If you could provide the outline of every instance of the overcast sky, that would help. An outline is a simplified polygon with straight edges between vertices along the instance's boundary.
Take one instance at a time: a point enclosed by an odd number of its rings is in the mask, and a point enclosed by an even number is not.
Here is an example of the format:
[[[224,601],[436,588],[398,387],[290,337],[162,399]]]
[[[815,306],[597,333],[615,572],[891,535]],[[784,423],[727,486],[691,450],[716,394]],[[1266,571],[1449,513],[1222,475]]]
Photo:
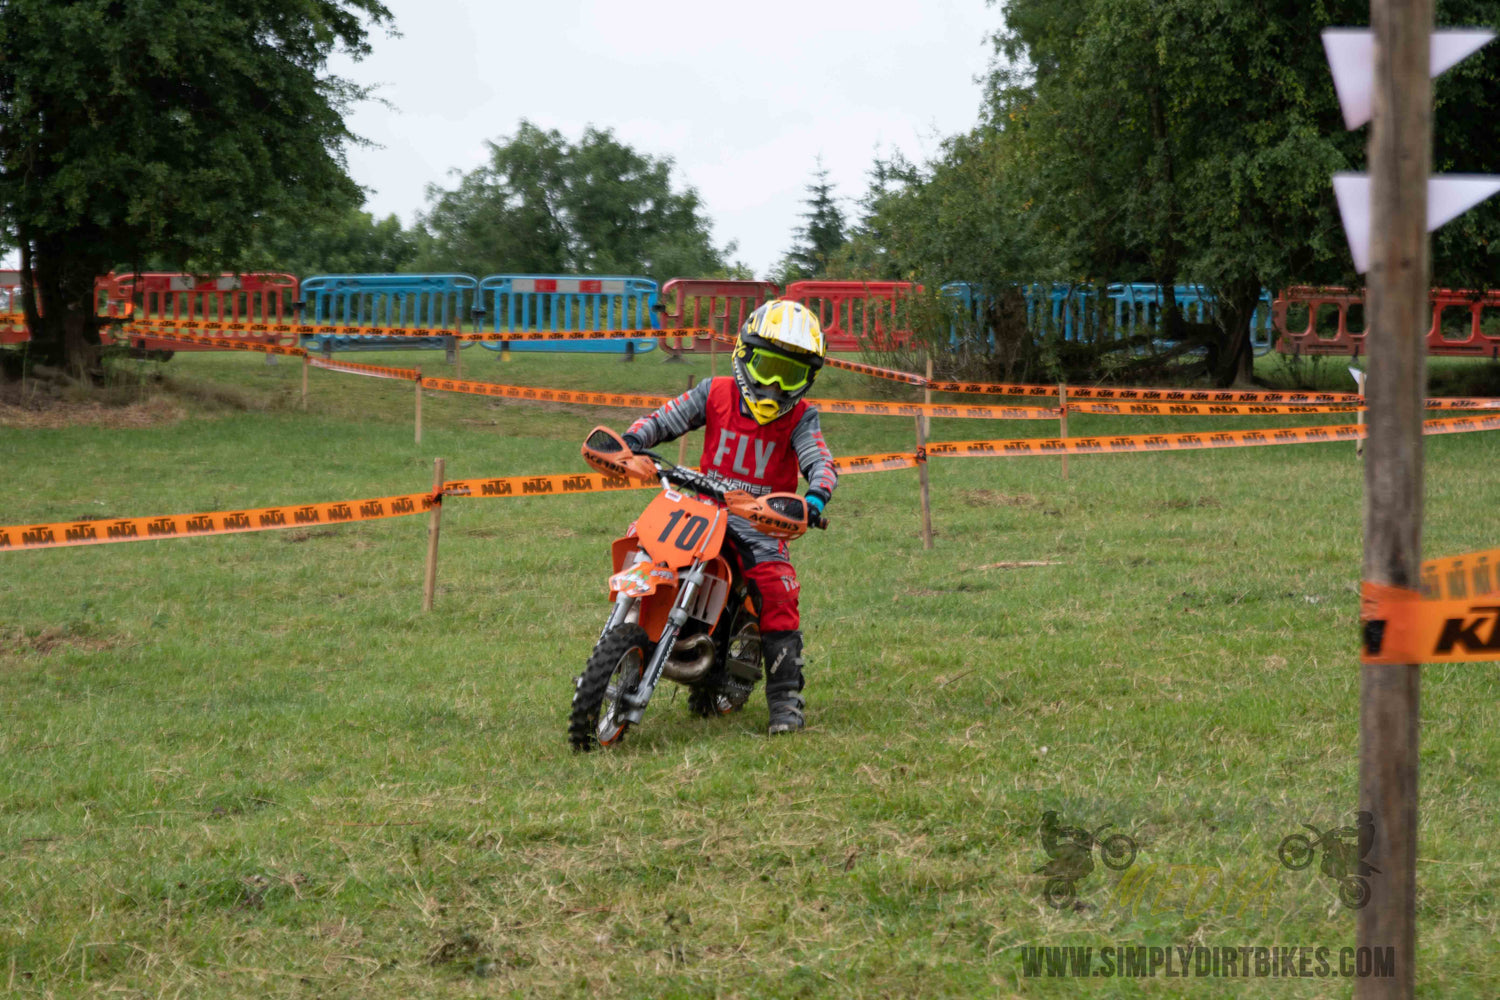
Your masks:
[[[373,55],[356,64],[340,57],[331,68],[362,83],[377,84],[391,108],[365,103],[349,119],[352,130],[379,145],[349,151],[350,174],[370,191],[366,208],[381,217],[395,212],[408,225],[424,207],[427,184],[454,185],[450,170],[470,170],[487,160],[485,141],[512,135],[522,117],[576,141],[587,124],[609,129],[639,152],[674,159],[678,184],[695,186],[712,221],[717,245],[738,241],[736,257],[764,275],[788,247],[819,154],[849,215],[866,185],[866,171],[876,147],[921,161],[936,152],[940,138],[967,129],[976,122],[982,94],[975,80],[989,63],[986,35],[999,25],[999,13],[981,0],[764,0],[753,6],[667,0],[532,0],[386,0],[402,38],[372,35]]]

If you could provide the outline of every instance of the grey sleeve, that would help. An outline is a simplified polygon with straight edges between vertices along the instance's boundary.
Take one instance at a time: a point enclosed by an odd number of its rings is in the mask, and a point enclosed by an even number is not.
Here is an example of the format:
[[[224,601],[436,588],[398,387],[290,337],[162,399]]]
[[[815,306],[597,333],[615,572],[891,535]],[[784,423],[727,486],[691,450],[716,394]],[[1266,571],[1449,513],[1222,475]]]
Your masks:
[[[638,439],[644,448],[650,448],[660,443],[673,440],[706,424],[708,398],[712,380],[706,379],[651,413],[641,417],[632,423],[626,432]]]
[[[791,442],[797,454],[799,466],[809,485],[809,492],[817,491],[824,495],[825,500],[832,495],[838,480],[832,455],[821,432],[820,419],[816,408],[809,405],[792,434]]]

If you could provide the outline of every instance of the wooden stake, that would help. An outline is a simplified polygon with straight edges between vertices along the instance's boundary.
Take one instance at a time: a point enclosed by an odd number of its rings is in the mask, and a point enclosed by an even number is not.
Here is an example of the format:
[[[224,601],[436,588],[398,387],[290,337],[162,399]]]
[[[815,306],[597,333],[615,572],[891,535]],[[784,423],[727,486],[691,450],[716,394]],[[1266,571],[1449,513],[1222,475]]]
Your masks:
[[[301,409],[306,410],[308,401],[310,357],[304,354],[302,361],[301,384]]]
[[[419,445],[422,443],[422,385],[420,373],[415,381],[415,443]]]
[[[678,465],[685,465],[686,451],[686,434],[679,439],[679,448]],[[694,385],[695,376],[690,374],[688,380],[688,391],[690,392]]]
[[[1420,583],[1426,330],[1430,321],[1427,193],[1433,136],[1429,38],[1434,20],[1434,0],[1371,0],[1371,16],[1376,64],[1368,154],[1372,186],[1368,294],[1367,440],[1365,474],[1363,579],[1415,591]],[[1358,1000],[1392,1000],[1414,996],[1420,668],[1417,664],[1361,666],[1359,809],[1370,813],[1374,838],[1368,861],[1381,871],[1369,877],[1370,899],[1357,913],[1357,945],[1374,953],[1394,952],[1394,975],[1356,979],[1353,992]]]
[[[462,349],[464,344],[455,338],[454,343],[455,369],[455,377],[459,378],[463,378]]]
[[[1065,383],[1059,383],[1060,438],[1064,439],[1068,438],[1067,404],[1066,387]],[[1067,452],[1064,452],[1061,457],[1061,478],[1066,481],[1069,477]]]
[[[1351,367],[1350,372],[1356,382],[1357,390],[1362,397],[1366,395],[1366,381],[1364,372]],[[1356,439],[1356,457],[1362,457],[1364,450],[1364,439]],[[1357,426],[1364,426],[1366,422],[1366,412],[1362,410],[1357,413]],[[1369,402],[1366,396],[1366,404]]]
[[[429,519],[428,548],[425,571],[423,611],[428,612],[432,610],[434,602],[442,505],[439,501],[432,506]],[[434,464],[434,477],[433,494],[438,494],[443,487],[445,467],[444,459],[436,458]]]
[[[934,370],[932,357],[929,352],[926,358],[926,377],[929,384],[932,382]],[[930,435],[930,417],[924,413],[923,420],[923,433],[924,439]],[[932,393],[929,385],[924,387],[924,404],[932,404]]]
[[[931,550],[933,546],[933,536],[931,518],[929,480],[927,464],[925,458],[918,462],[918,471],[922,524],[923,546],[924,550]],[[916,427],[916,440],[919,453],[925,453],[926,434],[923,425],[923,417],[916,417],[915,421]]]
[[[710,351],[711,377],[717,377],[717,337],[710,335]]]

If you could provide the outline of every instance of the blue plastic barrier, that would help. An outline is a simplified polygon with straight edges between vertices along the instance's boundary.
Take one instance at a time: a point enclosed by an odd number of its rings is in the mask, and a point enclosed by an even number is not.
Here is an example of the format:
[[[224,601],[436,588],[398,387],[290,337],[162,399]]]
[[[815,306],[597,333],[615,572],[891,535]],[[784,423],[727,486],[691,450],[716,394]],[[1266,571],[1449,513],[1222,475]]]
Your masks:
[[[1047,284],[1035,283],[1025,286],[1028,327],[1036,331],[1042,327],[1039,317],[1044,309],[1051,326],[1066,342],[1091,338],[1100,329],[1097,291],[1091,285]],[[1137,324],[1149,329],[1159,325],[1162,301],[1161,287],[1146,283],[1120,283],[1107,285],[1104,296],[1112,302],[1115,339],[1134,336]],[[941,291],[974,332],[978,329],[984,296],[968,283],[958,282],[943,285]],[[1189,322],[1209,322],[1212,316],[1213,297],[1202,285],[1178,285],[1173,287],[1178,305]],[[1271,351],[1275,334],[1272,316],[1272,295],[1264,289],[1249,332],[1253,349],[1257,357]],[[950,344],[959,345],[959,324],[955,321],[950,327]],[[993,331],[987,331],[982,345],[988,350],[994,347]]]
[[[1149,327],[1159,325],[1163,296],[1161,286],[1146,283],[1110,284],[1106,293],[1114,302],[1114,313],[1117,335],[1132,336],[1137,322]],[[1174,285],[1175,298],[1184,318],[1190,322],[1203,323],[1211,321],[1214,297],[1203,285]],[[1251,349],[1257,357],[1272,350],[1275,332],[1272,317],[1272,294],[1263,288],[1250,330]]]
[[[414,327],[458,329],[472,307],[479,283],[473,276],[452,274],[359,274],[351,275],[321,275],[305,278],[301,284],[304,323],[357,326]],[[304,346],[321,351],[360,351],[406,349],[454,349],[454,339],[447,337],[377,337],[330,335],[304,336]]]
[[[658,287],[655,281],[640,277],[598,276],[491,275],[479,282],[480,311],[476,311],[476,328],[488,332],[524,332],[576,330],[659,329],[654,310]],[[653,338],[585,341],[518,341],[505,344],[484,342],[484,346],[492,350],[584,352],[607,353],[641,353],[654,350],[658,343]]]
[[[1086,339],[1097,327],[1096,292],[1091,285],[1052,284],[1035,283],[1024,286],[1028,328],[1040,332],[1057,332],[1067,341]],[[940,293],[952,302],[955,309],[967,319],[972,345],[989,351],[994,348],[994,332],[986,329],[982,340],[975,337],[981,322],[980,316],[985,296],[968,283],[956,282],[941,286]],[[955,347],[960,341],[957,322],[951,325],[950,341]],[[1041,318],[1044,309],[1047,318],[1045,324]]]

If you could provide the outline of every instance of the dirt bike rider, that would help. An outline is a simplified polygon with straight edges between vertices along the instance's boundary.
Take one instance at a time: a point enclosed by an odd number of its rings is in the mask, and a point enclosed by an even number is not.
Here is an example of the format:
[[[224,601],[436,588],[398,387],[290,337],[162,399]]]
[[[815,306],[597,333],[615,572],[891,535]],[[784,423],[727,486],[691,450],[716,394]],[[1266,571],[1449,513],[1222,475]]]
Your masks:
[[[799,303],[773,299],[756,309],[742,327],[732,355],[733,376],[709,379],[632,424],[622,438],[633,453],[669,441],[700,427],[707,427],[699,468],[753,494],[796,491],[799,469],[810,485],[804,498],[819,520],[837,482],[832,456],[821,433],[818,410],[802,400],[824,362],[825,341],[816,315]],[[804,728],[803,642],[798,605],[800,586],[785,542],[767,537],[743,518],[729,518],[727,549],[737,561],[759,615],[771,735],[793,732]]]
[[[1094,867],[1092,856],[1093,838],[1089,831],[1080,828],[1059,826],[1057,813],[1054,809],[1044,812],[1041,833],[1044,850],[1052,860],[1036,871],[1047,876],[1081,880],[1093,871]]]

